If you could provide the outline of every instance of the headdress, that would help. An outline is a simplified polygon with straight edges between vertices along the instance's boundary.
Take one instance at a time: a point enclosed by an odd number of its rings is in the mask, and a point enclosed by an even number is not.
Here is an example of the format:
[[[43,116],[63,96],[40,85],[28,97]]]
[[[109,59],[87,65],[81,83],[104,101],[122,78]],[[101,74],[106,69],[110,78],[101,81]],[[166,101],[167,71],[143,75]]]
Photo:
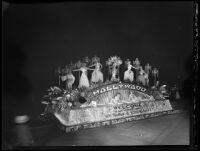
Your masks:
[[[122,61],[120,57],[116,56],[110,56],[112,57],[108,58],[107,65],[114,65],[112,64],[121,65],[122,63]]]

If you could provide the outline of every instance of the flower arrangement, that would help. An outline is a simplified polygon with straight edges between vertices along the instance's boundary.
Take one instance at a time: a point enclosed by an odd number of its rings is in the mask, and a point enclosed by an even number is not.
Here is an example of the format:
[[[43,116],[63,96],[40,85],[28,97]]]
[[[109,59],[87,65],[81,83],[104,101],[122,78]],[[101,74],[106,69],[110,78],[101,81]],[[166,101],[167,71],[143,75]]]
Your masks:
[[[46,104],[45,103],[47,104],[48,102],[48,104],[54,99],[61,96],[63,94],[63,90],[62,90],[59,88],[55,86],[54,87],[50,87],[47,91],[48,91],[48,94],[43,96],[42,103]]]
[[[79,90],[77,89],[73,91],[75,92],[71,93],[67,92],[66,91],[59,88],[55,86],[54,87],[50,87],[47,91],[48,91],[48,94],[44,96],[41,103],[50,105],[49,104],[53,105],[54,104],[62,111],[67,108],[70,107],[68,108],[72,107],[74,101],[77,97],[79,93]]]
[[[109,66],[114,64],[118,66],[122,64],[122,61],[120,57],[116,56],[112,56],[109,58],[108,59],[106,62],[107,66],[108,64]]]

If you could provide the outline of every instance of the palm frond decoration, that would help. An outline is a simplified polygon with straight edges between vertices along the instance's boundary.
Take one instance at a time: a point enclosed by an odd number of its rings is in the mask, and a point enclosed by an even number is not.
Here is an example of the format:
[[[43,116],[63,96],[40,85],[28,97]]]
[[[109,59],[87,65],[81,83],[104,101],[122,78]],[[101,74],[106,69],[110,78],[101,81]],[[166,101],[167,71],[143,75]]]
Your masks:
[[[112,57],[108,58],[107,63],[107,65],[113,65],[114,64],[118,66],[122,64],[123,63],[121,58],[116,55],[114,56],[110,56]]]

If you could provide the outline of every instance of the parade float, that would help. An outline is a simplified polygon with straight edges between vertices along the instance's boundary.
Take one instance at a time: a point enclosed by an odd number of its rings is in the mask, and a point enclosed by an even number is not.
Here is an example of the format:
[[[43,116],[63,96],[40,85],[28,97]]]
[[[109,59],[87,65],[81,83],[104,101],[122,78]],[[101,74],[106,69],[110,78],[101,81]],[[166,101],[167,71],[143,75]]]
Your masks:
[[[52,87],[48,90],[48,94],[43,97],[42,103],[46,105],[44,113],[40,116],[46,117],[50,117],[55,120],[60,128],[67,132],[75,131],[79,129],[91,128],[126,122],[169,114],[173,112],[173,109],[170,102],[156,86],[156,80],[154,80],[154,85],[151,87],[147,78],[146,80],[144,71],[144,82],[140,81],[141,77],[133,79],[134,73],[132,69],[140,70],[134,74],[140,76],[142,70],[141,65],[138,69],[136,64],[131,65],[129,59],[125,63],[128,73],[130,73],[130,77],[127,76],[126,71],[124,73],[124,78],[123,83],[119,77],[119,67],[122,63],[122,60],[118,57],[114,56],[109,58],[106,64],[108,67],[108,72],[111,76],[111,80],[107,79],[104,83],[102,78],[102,74],[100,70],[100,60],[98,57],[94,57],[90,64],[87,57],[84,61],[86,62],[84,65],[79,62],[67,68],[65,74],[59,72],[59,86]],[[83,74],[79,78],[79,87],[72,88],[75,78],[67,79],[67,77],[63,78],[62,75],[66,76],[73,73],[70,71],[79,71],[76,69],[84,68],[89,70],[92,65],[96,65],[93,71],[92,76],[96,74],[99,78],[92,77],[88,85],[87,76],[85,70],[81,70]],[[60,80],[66,82],[66,88],[60,88]],[[146,71],[146,73],[150,74],[150,72]],[[83,75],[84,71],[86,75]]]

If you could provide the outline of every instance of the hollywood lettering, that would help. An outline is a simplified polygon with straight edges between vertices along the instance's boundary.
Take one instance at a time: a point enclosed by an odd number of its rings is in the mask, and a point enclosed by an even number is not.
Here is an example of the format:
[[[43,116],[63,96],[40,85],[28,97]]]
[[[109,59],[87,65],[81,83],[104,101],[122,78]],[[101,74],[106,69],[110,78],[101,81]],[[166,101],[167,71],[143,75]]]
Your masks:
[[[135,90],[143,92],[146,92],[147,89],[143,87],[137,85],[129,84],[114,84],[112,85],[108,85],[94,91],[93,90],[93,94],[94,96],[100,94],[110,91],[114,90],[123,89]]]

